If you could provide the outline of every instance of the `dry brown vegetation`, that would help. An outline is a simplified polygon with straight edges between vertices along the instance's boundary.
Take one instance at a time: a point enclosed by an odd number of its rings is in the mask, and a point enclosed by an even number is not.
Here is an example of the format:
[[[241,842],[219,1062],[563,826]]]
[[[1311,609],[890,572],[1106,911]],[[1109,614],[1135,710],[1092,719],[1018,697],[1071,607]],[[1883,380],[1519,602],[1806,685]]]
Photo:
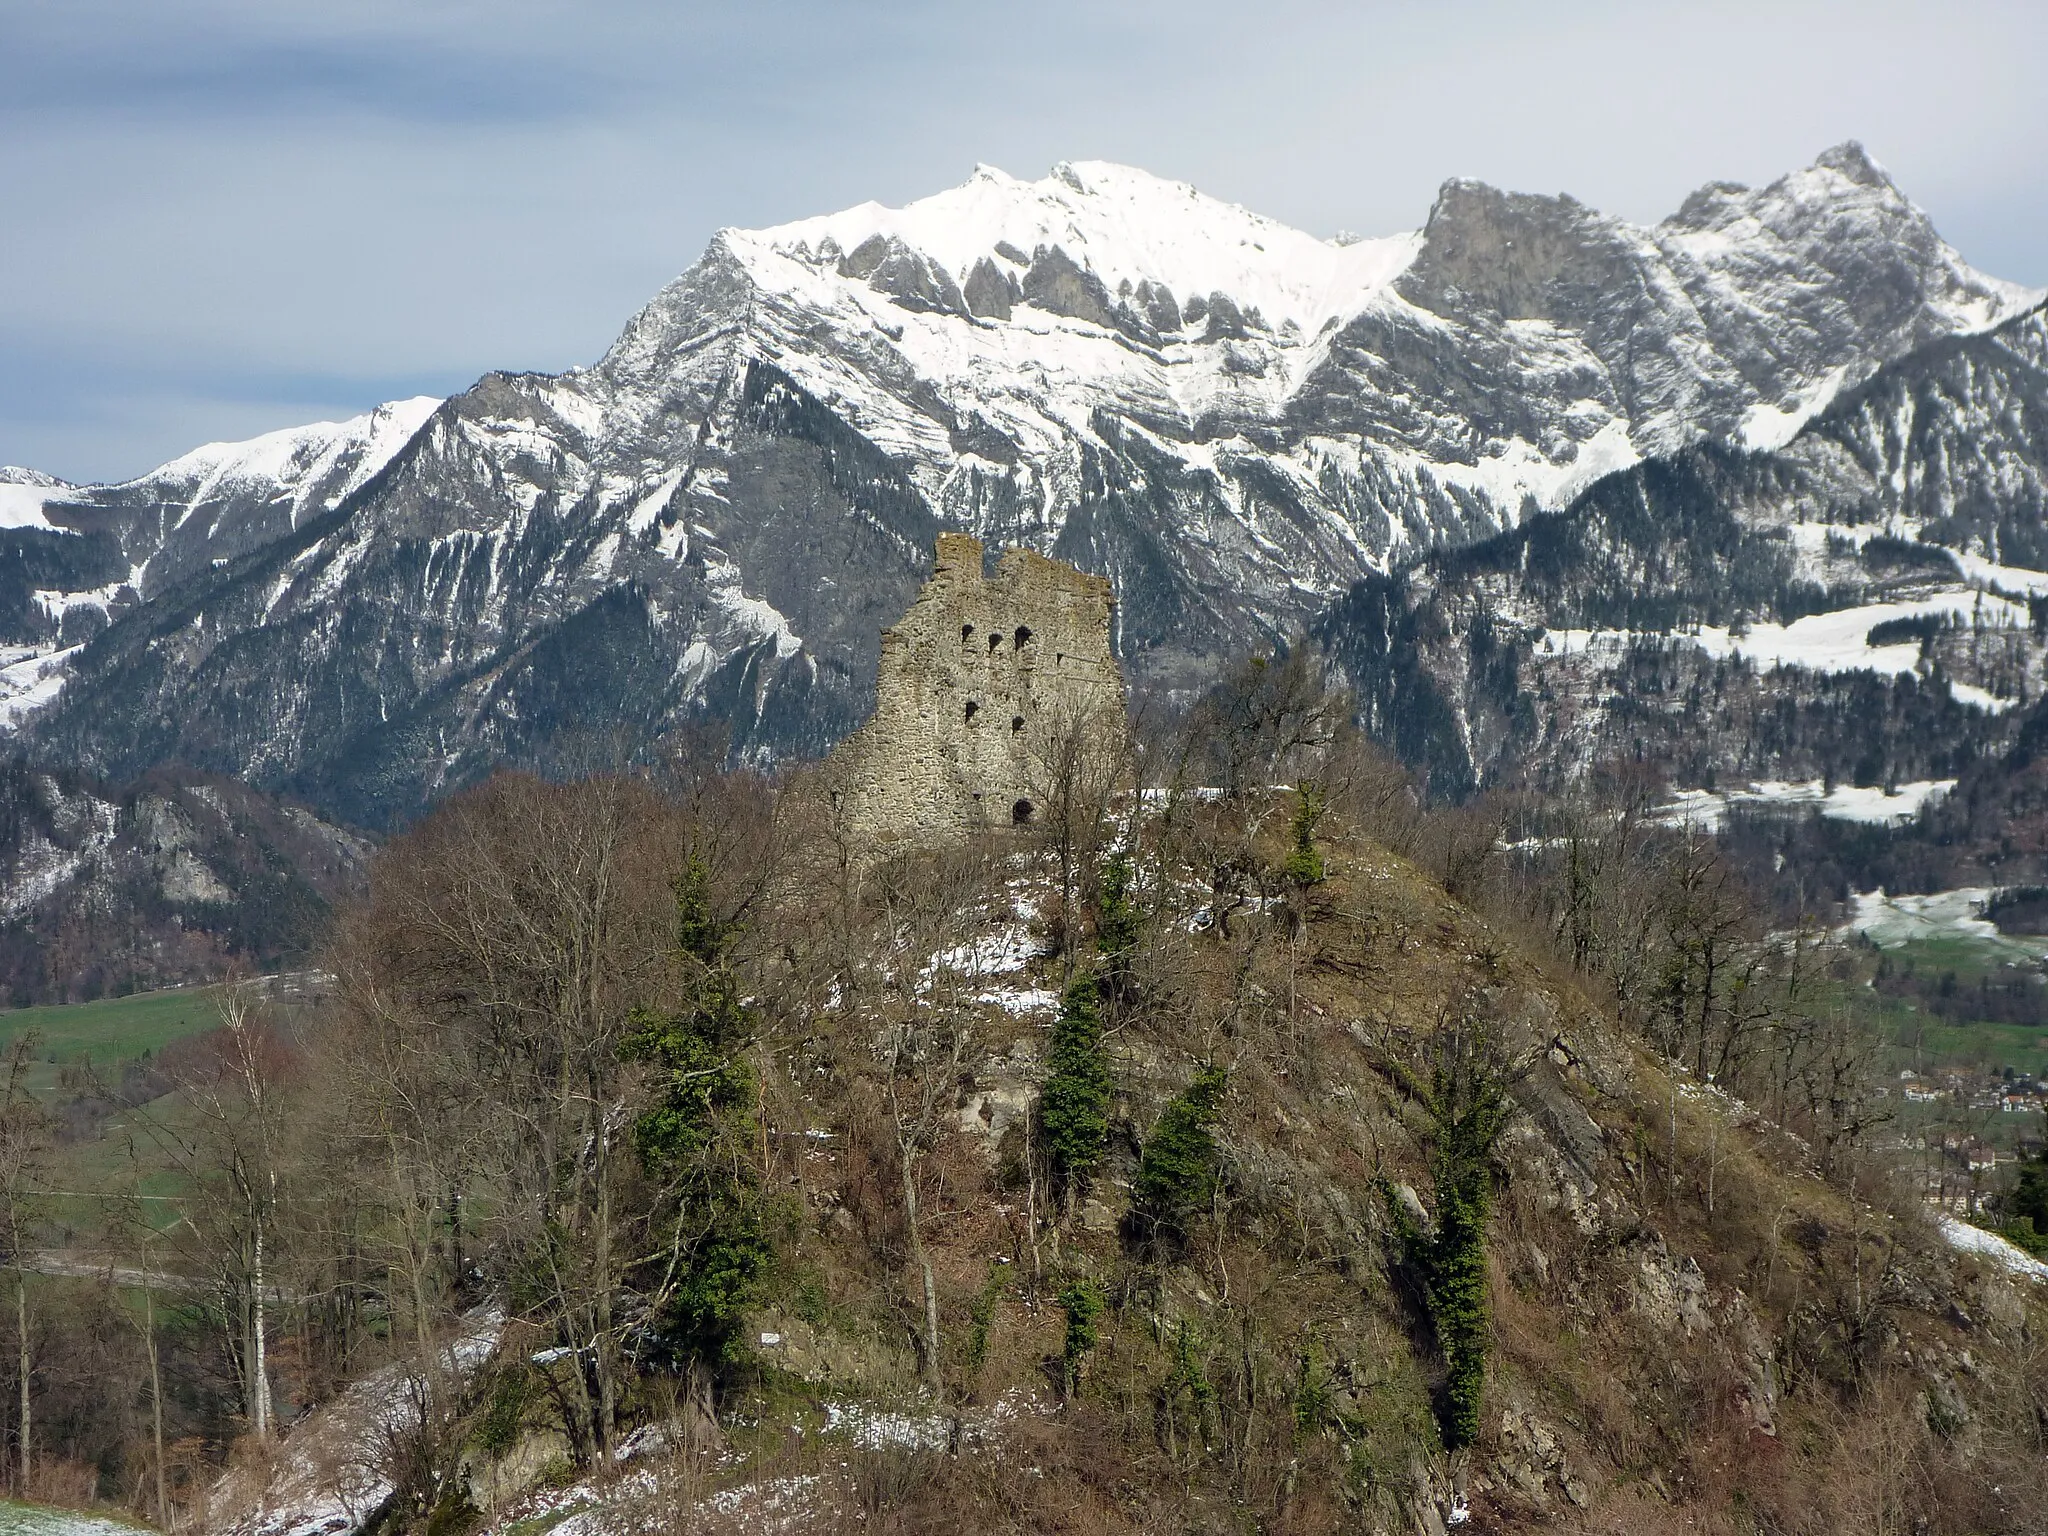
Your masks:
[[[180,1386],[218,1401],[206,1452],[257,1430],[258,1382],[294,1408],[382,1367],[417,1407],[371,1458],[394,1489],[379,1530],[501,1528],[560,1504],[548,1486],[582,1480],[619,1530],[1428,1531],[1463,1508],[1474,1530],[2039,1531],[2048,1413],[2042,1296],[1943,1250],[1891,1179],[1875,1140],[1865,1045],[1826,1002],[1838,957],[1764,934],[1712,850],[1649,825],[1626,784],[1598,803],[1427,810],[1297,663],[1249,671],[1186,724],[1144,742],[1121,786],[1074,785],[1046,838],[864,862],[797,784],[680,770],[667,781],[501,779],[452,801],[378,855],[370,894],[336,932],[334,1003],[318,1027],[227,1059],[212,1141],[189,1143],[220,1237],[174,1261],[210,1278],[213,1374]],[[1497,1144],[1483,1254],[1489,1359],[1476,1443],[1446,1451],[1445,1301],[1412,1235],[1444,1220],[1444,1138],[1426,1088],[1457,1030],[1514,1108]],[[1032,1108],[1045,1071],[1046,997],[1097,966],[1103,859],[1130,858],[1139,934],[1100,1010],[1115,1091],[1100,1165],[1081,1186],[1057,1188]],[[1163,1223],[1131,1194],[1182,1092],[1212,1065],[1226,1082],[1193,1203]],[[708,1055],[657,1058],[632,1045],[649,1026],[724,1011],[746,1023]],[[514,1321],[488,1364],[459,1369],[447,1344],[491,1304]],[[1324,879],[1287,871],[1305,783],[1330,806],[1313,830]],[[704,1276],[758,1247],[769,1261],[735,1280],[713,1319]],[[120,1475],[146,1508],[149,1436],[131,1422]],[[645,1153],[658,1114],[684,1127],[688,1157]],[[216,1528],[262,1529],[258,1476]],[[688,870],[702,871],[702,911],[677,898]],[[1035,952],[1002,961],[1022,928]]]

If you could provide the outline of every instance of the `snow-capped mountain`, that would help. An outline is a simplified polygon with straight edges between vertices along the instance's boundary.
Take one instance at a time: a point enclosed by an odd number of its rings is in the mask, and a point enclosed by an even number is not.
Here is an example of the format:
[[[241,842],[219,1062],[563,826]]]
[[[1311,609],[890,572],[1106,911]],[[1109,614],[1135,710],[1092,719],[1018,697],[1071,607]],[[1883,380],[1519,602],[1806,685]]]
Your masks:
[[[233,557],[288,533],[307,518],[331,510],[373,477],[416,432],[441,402],[431,396],[388,403],[353,419],[278,430],[244,442],[205,444],[131,481],[82,489],[31,471],[20,471],[20,483],[0,490],[0,524],[113,536],[130,563],[129,584],[137,595],[148,598],[204,563]]]
[[[1894,364],[2009,325],[2041,297],[1974,273],[1859,148],[1848,144],[1759,192],[1716,183],[1651,229],[1603,216],[1571,200],[1447,183],[1421,231],[1374,241],[1324,241],[1140,171],[1097,163],[1064,164],[1034,183],[982,167],[962,186],[897,210],[871,205],[767,230],[726,232],[633,320],[598,365],[558,376],[492,375],[448,402],[386,407],[374,420],[192,455],[139,482],[44,502],[49,525],[117,541],[129,589],[107,595],[120,620],[62,664],[24,663],[57,698],[30,727],[47,750],[117,776],[172,758],[294,789],[348,815],[381,822],[494,761],[593,751],[705,712],[730,718],[739,750],[767,755],[822,749],[865,715],[880,629],[908,602],[940,525],[1041,548],[1117,582],[1121,649],[1142,685],[1192,687],[1226,656],[1305,625],[1362,579],[1512,530],[1643,464],[1706,448],[1771,454]]]
[[[1948,337],[1887,364],[1822,410],[1775,452],[1710,440],[1608,477],[1562,514],[1536,517],[1501,535],[1360,583],[1313,627],[1358,688],[1368,724],[1452,789],[1532,777],[1556,781],[1595,760],[1620,756],[1666,765],[1685,783],[1836,778],[1859,785],[1947,779],[2038,725],[2048,671],[2048,313],[2040,305],[1983,334]]]

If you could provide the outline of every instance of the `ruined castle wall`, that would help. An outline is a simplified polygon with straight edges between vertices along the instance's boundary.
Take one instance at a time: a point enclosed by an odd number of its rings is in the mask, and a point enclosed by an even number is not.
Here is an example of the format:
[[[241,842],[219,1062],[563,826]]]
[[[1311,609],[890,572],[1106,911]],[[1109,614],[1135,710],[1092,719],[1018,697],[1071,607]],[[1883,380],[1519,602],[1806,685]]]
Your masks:
[[[831,780],[849,831],[874,842],[933,843],[1036,818],[1047,777],[1049,744],[1080,722],[1096,720],[1122,730],[1124,691],[1110,641],[1113,600],[1108,582],[1020,548],[1004,552],[993,576],[983,577],[983,545],[965,534],[939,535],[934,572],[903,619],[883,634],[875,716],[832,755]]]

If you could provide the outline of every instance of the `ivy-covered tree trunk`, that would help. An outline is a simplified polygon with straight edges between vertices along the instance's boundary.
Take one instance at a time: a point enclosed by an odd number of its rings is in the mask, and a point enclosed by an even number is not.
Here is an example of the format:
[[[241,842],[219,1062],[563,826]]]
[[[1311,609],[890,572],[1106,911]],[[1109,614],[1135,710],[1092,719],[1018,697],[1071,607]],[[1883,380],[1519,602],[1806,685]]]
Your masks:
[[[1436,1041],[1427,1084],[1397,1064],[1390,1064],[1392,1075],[1425,1112],[1436,1215],[1429,1227],[1401,1199],[1389,1199],[1389,1208],[1408,1257],[1418,1275],[1446,1372],[1439,1423],[1447,1449],[1457,1450],[1475,1443],[1480,1431],[1490,1338],[1486,1240],[1495,1180],[1494,1150],[1512,1112],[1511,1074],[1503,1068],[1491,1036],[1481,1024],[1465,1023],[1444,1027]]]
[[[770,1261],[772,1247],[752,1152],[760,1092],[748,1056],[757,1033],[729,955],[736,928],[713,913],[709,870],[702,858],[693,858],[676,882],[678,956],[695,972],[685,1007],[673,1013],[638,1012],[622,1048],[625,1058],[650,1068],[650,1102],[633,1123],[631,1137],[644,1169],[659,1183],[670,1236],[646,1266],[663,1342],[690,1382],[690,1395],[708,1413],[712,1382],[739,1352],[738,1326]],[[599,1384],[610,1414],[610,1378]]]
[[[1109,1106],[1114,1088],[1103,1050],[1095,978],[1083,973],[1071,980],[1063,997],[1060,1015],[1053,1026],[1048,1055],[1048,1075],[1040,1095],[1038,1113],[1044,1144],[1069,1218],[1078,1192],[1100,1164],[1107,1141]]]

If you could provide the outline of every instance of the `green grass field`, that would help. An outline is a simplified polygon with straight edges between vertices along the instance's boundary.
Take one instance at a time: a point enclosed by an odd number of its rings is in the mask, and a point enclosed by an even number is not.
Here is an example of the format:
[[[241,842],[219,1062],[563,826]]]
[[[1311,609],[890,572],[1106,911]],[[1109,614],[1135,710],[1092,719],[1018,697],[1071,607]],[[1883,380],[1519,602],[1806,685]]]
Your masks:
[[[0,1011],[0,1047],[32,1029],[42,1036],[36,1055],[47,1062],[66,1063],[88,1059],[101,1068],[157,1051],[170,1042],[220,1025],[215,988],[189,988],[137,994],[124,998]]]
[[[1906,1007],[1898,998],[1873,999],[1883,1010],[1887,1032],[1909,1059],[1918,1056],[1919,1064],[1931,1069],[2011,1066],[2018,1070],[2048,1077],[2048,1027],[1960,1017],[1944,1019]],[[1931,980],[1951,971],[1965,999],[1983,977],[1999,987],[2013,979],[2015,952],[2009,941],[1961,935],[1917,940],[1885,949],[1893,967],[1909,965],[1920,976]]]
[[[0,1043],[11,1042],[32,1029],[41,1037],[27,1079],[28,1088],[55,1106],[85,1089],[70,1070],[88,1060],[103,1083],[118,1080],[122,1064],[157,1051],[173,1041],[219,1027],[218,988],[189,988],[138,994],[124,998],[0,1011]],[[184,1180],[161,1164],[161,1153],[138,1117],[176,1125],[182,1100],[175,1094],[142,1110],[119,1113],[106,1123],[102,1134],[59,1145],[46,1172],[50,1185],[67,1193],[53,1200],[48,1211],[62,1231],[90,1235],[104,1226],[110,1209],[96,1193],[167,1195],[181,1192]],[[177,1219],[175,1204],[150,1204],[150,1219],[163,1226]],[[0,1515],[0,1536],[9,1536],[9,1529]]]

